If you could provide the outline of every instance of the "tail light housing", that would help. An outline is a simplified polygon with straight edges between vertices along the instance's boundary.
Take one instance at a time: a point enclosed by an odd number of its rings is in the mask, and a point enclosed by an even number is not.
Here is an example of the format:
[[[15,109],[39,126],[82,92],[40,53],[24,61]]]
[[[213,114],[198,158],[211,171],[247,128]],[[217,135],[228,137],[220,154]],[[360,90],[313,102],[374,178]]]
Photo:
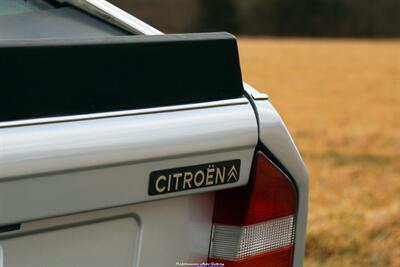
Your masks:
[[[260,151],[256,155],[249,184],[244,187],[220,191],[216,194],[213,225],[209,261],[223,263],[225,267],[288,267],[293,265],[294,242],[295,232],[295,218],[297,207],[297,192],[295,186],[285,174]]]

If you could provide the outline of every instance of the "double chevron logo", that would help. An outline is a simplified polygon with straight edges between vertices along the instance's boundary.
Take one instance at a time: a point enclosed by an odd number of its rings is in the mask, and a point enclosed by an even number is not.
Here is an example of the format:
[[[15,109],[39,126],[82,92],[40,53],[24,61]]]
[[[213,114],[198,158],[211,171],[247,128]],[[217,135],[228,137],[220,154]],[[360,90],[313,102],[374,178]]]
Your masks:
[[[233,179],[234,181],[238,181],[239,176],[238,172],[235,167],[235,165],[232,165],[232,166],[228,174],[228,182],[229,182]]]

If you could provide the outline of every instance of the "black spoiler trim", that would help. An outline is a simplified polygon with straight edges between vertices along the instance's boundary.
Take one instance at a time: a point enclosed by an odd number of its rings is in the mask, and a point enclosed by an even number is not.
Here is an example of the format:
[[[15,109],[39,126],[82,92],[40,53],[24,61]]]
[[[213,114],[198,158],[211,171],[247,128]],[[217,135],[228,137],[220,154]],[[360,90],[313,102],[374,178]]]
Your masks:
[[[240,67],[236,37],[226,33],[208,33],[206,34],[191,34],[148,36],[109,37],[84,40],[78,39],[52,40],[48,39],[24,41],[8,41],[0,42],[0,94],[0,121],[4,122],[51,117],[78,115],[128,110],[231,99],[241,97],[244,92]]]

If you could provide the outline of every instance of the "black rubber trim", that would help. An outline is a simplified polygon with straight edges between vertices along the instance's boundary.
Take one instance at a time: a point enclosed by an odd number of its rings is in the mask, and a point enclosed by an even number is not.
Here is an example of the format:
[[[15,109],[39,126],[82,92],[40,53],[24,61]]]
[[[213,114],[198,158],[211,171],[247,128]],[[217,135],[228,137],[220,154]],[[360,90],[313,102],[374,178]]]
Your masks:
[[[14,224],[10,225],[0,226],[0,233],[4,233],[14,231],[20,230],[21,226],[21,224]]]
[[[260,142],[257,146],[256,151],[260,151],[264,153],[266,157],[272,161],[282,172],[294,182],[295,181],[293,177],[290,173],[286,168],[279,160],[265,145]]]
[[[211,33],[207,34],[190,34],[176,35],[112,37],[83,40],[48,40],[0,42],[0,71],[1,77],[0,122],[49,117],[87,114],[192,103],[230,99],[241,97],[244,92],[240,67],[236,37],[226,33]]]

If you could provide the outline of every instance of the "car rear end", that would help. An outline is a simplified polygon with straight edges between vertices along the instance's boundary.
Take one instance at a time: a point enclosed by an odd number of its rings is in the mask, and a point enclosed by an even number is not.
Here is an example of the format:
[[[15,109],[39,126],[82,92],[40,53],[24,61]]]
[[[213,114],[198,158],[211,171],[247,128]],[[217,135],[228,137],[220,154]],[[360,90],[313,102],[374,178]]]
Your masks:
[[[303,162],[283,122],[265,95],[258,92],[242,81],[236,39],[227,33],[163,35],[140,22],[133,37],[128,33],[138,20],[112,7],[109,17],[103,15],[111,10],[101,8],[105,1],[90,1],[91,8],[66,5],[58,5],[0,16],[0,62],[2,84],[0,140],[0,266],[136,266],[140,267],[197,265],[214,262],[229,266],[302,266],[307,212],[308,177]]]

